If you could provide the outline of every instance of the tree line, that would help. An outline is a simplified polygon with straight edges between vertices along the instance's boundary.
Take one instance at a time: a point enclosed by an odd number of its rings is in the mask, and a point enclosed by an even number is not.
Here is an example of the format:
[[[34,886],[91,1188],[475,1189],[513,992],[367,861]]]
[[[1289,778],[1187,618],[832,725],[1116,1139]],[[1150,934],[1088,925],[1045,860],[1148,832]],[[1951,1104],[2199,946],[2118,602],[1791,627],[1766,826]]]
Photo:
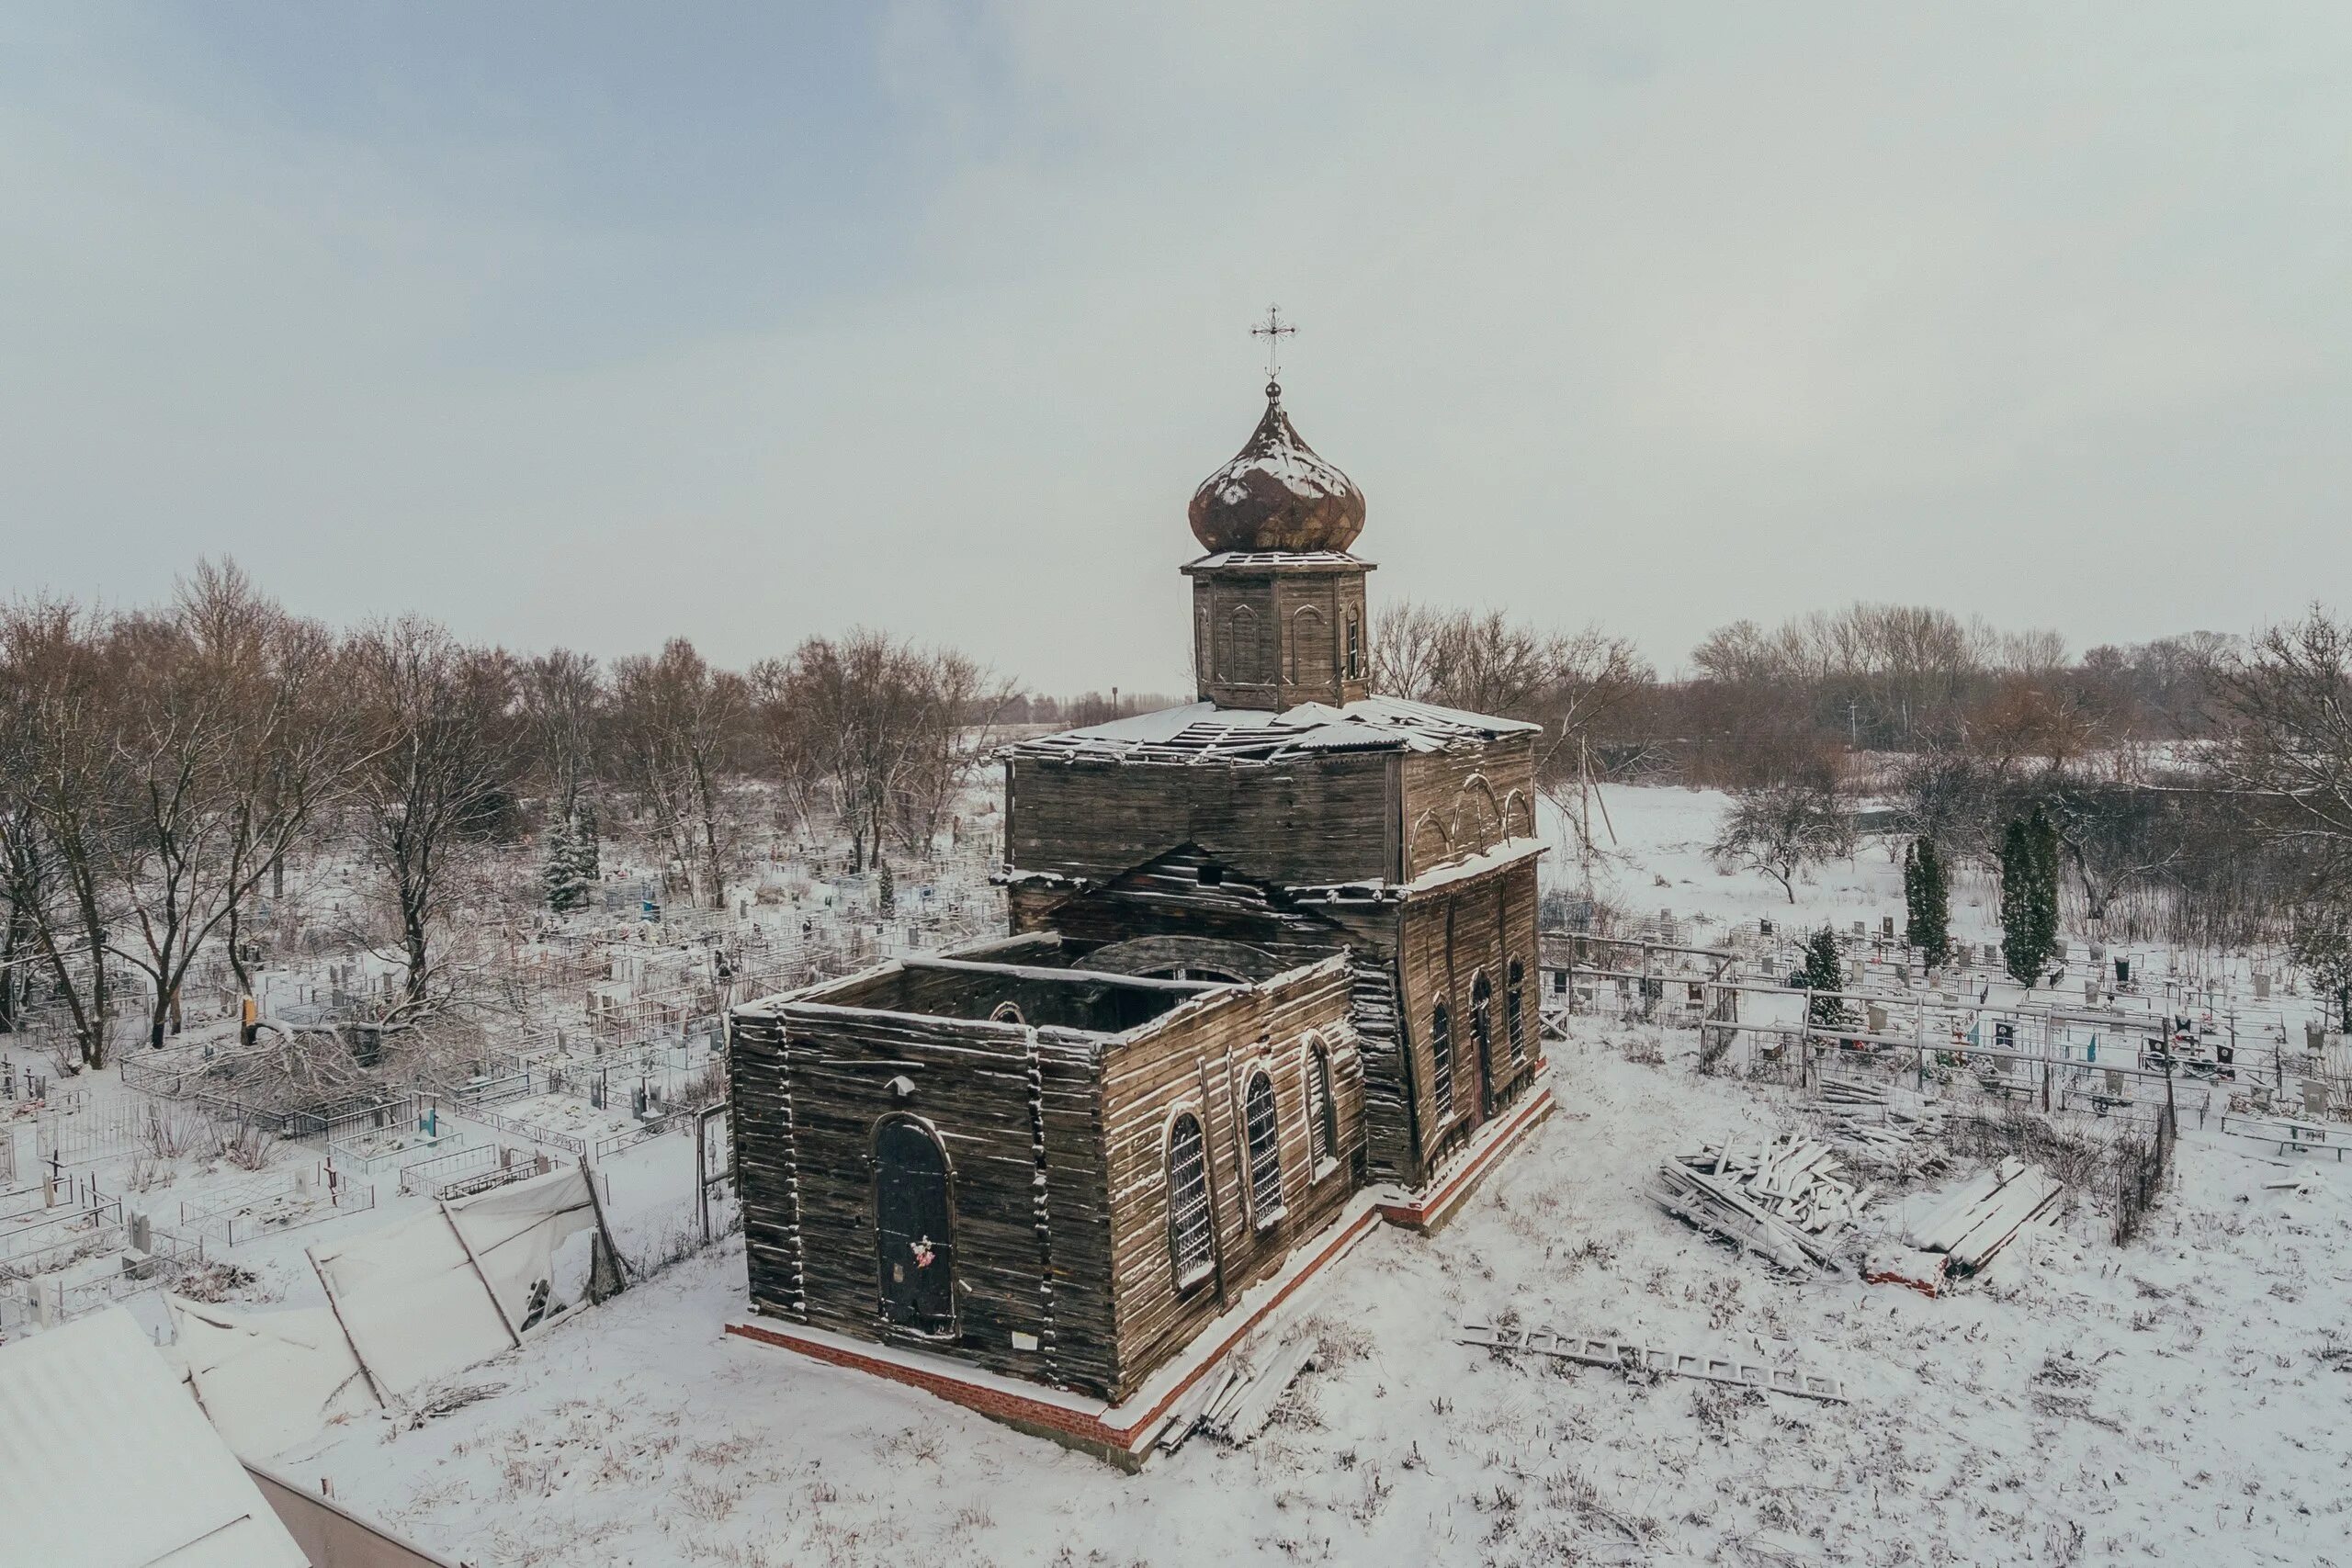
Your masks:
[[[181,998],[200,954],[223,956],[241,989],[252,989],[249,935],[265,901],[283,895],[288,861],[328,852],[348,858],[366,899],[349,937],[390,960],[399,975],[382,1020],[394,1027],[429,1014],[460,990],[459,912],[482,899],[490,850],[540,828],[547,902],[576,908],[598,871],[598,844],[618,814],[694,904],[723,908],[763,812],[784,827],[846,834],[856,871],[888,851],[926,855],[1012,686],[964,655],[865,630],[806,639],[789,654],[737,671],[713,666],[684,637],[606,665],[568,649],[530,656],[466,643],[432,620],[404,615],[339,633],[279,605],[232,563],[200,563],[163,606],[118,612],[48,597],[0,605],[0,1030],[17,1028],[36,1004],[62,1023],[80,1066],[105,1063],[112,1021],[136,994],[146,1040],[159,1045],[180,1021]]]

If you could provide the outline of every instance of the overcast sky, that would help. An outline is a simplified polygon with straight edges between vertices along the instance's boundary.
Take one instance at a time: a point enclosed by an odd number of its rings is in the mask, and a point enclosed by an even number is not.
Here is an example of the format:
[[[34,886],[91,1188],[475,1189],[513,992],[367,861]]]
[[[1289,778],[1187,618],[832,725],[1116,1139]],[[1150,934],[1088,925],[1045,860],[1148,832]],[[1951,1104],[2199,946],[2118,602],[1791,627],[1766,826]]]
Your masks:
[[[337,622],[417,608],[473,638],[616,655],[682,632],[732,664],[860,622],[962,647],[1044,691],[1183,684],[1189,493],[1255,424],[1263,371],[1248,324],[1273,300],[1299,323],[1283,376],[1298,428],[1367,491],[1374,590],[1626,632],[1669,671],[1710,626],[1871,598],[1929,602],[2092,644],[2199,627],[2242,631],[2352,581],[2352,6],[2180,0],[2109,5],[1438,5],[1190,0],[1142,19],[1125,5],[113,5],[0,4],[0,589],[152,600],[200,554],[232,553],[293,606]]]

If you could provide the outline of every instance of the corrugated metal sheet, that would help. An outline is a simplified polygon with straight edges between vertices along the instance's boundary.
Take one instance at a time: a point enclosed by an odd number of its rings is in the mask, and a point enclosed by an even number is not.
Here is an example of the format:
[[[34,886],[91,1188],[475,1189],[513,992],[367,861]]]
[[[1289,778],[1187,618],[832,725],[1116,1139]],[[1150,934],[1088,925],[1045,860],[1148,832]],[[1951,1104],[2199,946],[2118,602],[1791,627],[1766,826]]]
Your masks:
[[[134,1319],[119,1306],[0,1349],[0,1562],[40,1568],[308,1568],[306,1558]]]

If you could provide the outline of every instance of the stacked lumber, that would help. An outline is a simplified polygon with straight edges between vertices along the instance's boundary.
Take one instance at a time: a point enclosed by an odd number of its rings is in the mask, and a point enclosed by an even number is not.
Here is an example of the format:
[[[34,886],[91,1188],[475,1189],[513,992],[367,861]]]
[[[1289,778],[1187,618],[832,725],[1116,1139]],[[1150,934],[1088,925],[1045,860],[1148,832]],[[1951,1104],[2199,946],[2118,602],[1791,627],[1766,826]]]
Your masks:
[[[1298,1377],[1312,1365],[1318,1347],[1310,1336],[1258,1351],[1238,1353],[1200,1379],[1171,1411],[1156,1441],[1162,1451],[1174,1451],[1197,1430],[1237,1447],[1250,1442],[1262,1431]]]
[[[1745,1145],[1730,1141],[1679,1155],[1661,1166],[1651,1196],[1668,1212],[1795,1270],[1838,1268],[1831,1246],[1854,1219],[1873,1191],[1837,1179],[1840,1167],[1828,1142],[1787,1134]]]
[[[1963,1185],[1912,1227],[1905,1239],[1917,1250],[1945,1254],[1949,1273],[1965,1274],[1980,1269],[2011,1239],[2022,1226],[2050,1208],[2064,1191],[2064,1183],[2018,1156],[2009,1156]]]
[[[1837,1145],[1883,1162],[1907,1160],[1917,1143],[1941,1135],[1945,1111],[1911,1091],[1889,1085],[1846,1079],[1824,1078],[1819,1096],[1827,1109],[1827,1136]]]

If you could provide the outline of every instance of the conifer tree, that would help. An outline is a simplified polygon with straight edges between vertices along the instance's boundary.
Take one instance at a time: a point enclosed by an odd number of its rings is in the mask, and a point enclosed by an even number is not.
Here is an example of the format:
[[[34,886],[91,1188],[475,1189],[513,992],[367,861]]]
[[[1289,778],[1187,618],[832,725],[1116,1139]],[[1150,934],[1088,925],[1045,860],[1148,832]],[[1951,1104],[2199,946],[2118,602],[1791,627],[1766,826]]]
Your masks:
[[[1922,949],[1927,964],[1939,966],[1950,957],[1949,890],[1944,869],[1932,840],[1923,836],[1914,840],[1905,852],[1905,879],[1910,944]]]
[[[895,876],[887,860],[878,860],[877,896],[879,913],[886,919],[895,915]]]
[[[601,847],[597,816],[593,803],[583,797],[577,801],[574,816],[572,837],[575,860],[583,886],[592,886],[601,880]]]
[[[560,914],[581,908],[586,901],[584,887],[580,881],[574,839],[568,823],[560,814],[551,819],[542,839],[545,854],[542,879],[549,908]]]
[[[1844,987],[1843,957],[1835,931],[1825,926],[1809,937],[1801,976],[1804,987],[1815,993],[1808,1010],[1808,1021],[1814,1025],[1839,1026],[1850,1023],[1851,1015],[1838,994]]]
[[[2005,966],[2011,976],[2030,988],[2039,980],[2056,944],[2054,835],[2038,808],[2032,821],[2013,818],[2005,832],[2000,857],[2002,886],[2000,910]]]
[[[2061,870],[2058,833],[2040,805],[2035,806],[2027,825],[2033,859],[2034,876],[2032,913],[2041,962],[2045,964],[2061,950],[2058,907]]]

